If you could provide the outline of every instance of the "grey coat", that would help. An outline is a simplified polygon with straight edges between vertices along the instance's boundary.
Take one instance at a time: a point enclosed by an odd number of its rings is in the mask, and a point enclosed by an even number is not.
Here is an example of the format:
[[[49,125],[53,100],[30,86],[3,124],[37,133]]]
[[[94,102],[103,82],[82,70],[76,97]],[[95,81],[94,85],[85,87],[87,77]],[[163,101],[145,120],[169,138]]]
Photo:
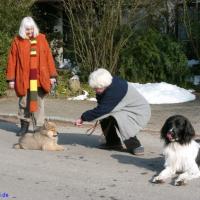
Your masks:
[[[119,135],[123,141],[135,136],[142,128],[144,128],[150,119],[151,113],[151,109],[149,104],[146,100],[134,87],[134,86],[129,83],[128,84],[128,90],[126,94],[123,98],[113,110],[109,113],[102,116],[97,119],[100,120],[109,116],[113,116],[116,120],[118,124],[119,130],[118,135],[119,133]]]

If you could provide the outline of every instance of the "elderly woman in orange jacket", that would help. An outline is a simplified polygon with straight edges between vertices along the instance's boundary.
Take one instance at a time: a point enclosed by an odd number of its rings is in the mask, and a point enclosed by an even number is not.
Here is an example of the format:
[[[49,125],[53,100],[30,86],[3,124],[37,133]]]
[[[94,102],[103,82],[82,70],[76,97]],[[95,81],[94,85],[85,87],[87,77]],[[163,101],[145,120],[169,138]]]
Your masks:
[[[50,92],[52,86],[56,81],[57,74],[54,62],[49,45],[44,35],[40,33],[38,28],[35,22],[32,17],[25,17],[21,22],[19,30],[19,35],[14,38],[12,42],[8,58],[7,73],[7,80],[11,89],[15,89],[16,94],[19,98],[19,116],[21,124],[21,128],[17,135],[19,136],[25,134],[28,130],[30,121],[32,116],[38,127],[42,126],[44,122],[44,98],[46,94]]]

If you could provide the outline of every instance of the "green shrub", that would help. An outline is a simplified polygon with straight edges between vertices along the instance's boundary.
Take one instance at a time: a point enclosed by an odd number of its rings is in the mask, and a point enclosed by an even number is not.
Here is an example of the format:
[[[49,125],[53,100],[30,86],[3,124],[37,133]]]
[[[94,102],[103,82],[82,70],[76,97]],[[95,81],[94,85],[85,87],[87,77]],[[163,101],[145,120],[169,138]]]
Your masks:
[[[81,82],[81,90],[77,91],[74,91],[70,90],[69,84],[69,80],[71,77],[71,71],[67,70],[58,70],[57,84],[55,88],[54,93],[51,95],[49,96],[59,97],[63,97],[65,98],[70,97],[74,97],[83,94],[83,90],[86,90],[88,93],[88,97],[95,97],[95,93],[93,89],[89,86],[89,84],[85,82]]]
[[[56,84],[55,90],[53,96],[58,97],[70,97],[80,95],[81,91],[79,91],[75,92],[70,90],[69,85],[69,80],[71,77],[71,71],[69,70],[58,70],[57,85]]]
[[[7,55],[10,44],[11,39],[9,35],[7,33],[1,32],[0,33],[0,96],[6,95],[5,94],[5,92],[7,88],[5,73],[7,59]]]
[[[186,78],[188,75],[189,71],[187,68],[187,59],[184,53],[183,53],[181,45],[176,42],[166,35],[164,35],[153,30],[149,30],[144,33],[137,33],[132,36],[125,47],[121,53],[119,65],[119,75],[129,81],[139,82],[143,83],[150,82],[159,82],[164,81],[170,83],[179,85],[184,86],[186,85]]]
[[[68,87],[68,81],[70,77],[70,72],[67,70],[60,70],[58,71],[57,84],[55,88],[55,96],[58,97],[66,97],[70,96],[70,91]]]
[[[5,76],[5,69],[1,68],[0,69],[0,96],[6,95],[5,94],[7,87]]]

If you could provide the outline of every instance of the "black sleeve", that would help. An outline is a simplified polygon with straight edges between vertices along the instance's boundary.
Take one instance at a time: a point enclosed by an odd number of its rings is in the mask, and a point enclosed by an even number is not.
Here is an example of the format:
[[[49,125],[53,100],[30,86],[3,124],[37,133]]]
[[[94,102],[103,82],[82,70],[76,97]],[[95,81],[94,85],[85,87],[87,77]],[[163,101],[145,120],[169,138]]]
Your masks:
[[[82,114],[81,119],[84,121],[91,121],[96,119],[102,116],[111,112],[115,107],[122,99],[126,94],[127,92],[128,86],[127,82],[116,77],[114,77],[112,83],[105,91],[102,95],[98,95],[97,98],[97,102],[98,106],[93,109],[87,111]]]

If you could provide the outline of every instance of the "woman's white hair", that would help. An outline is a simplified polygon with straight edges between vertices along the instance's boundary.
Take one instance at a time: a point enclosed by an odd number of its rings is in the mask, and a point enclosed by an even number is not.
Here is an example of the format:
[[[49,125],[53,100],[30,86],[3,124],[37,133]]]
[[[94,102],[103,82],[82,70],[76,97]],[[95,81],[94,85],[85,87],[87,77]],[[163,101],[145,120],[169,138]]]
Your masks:
[[[27,37],[26,34],[26,32],[25,32],[27,28],[33,28],[33,34],[35,38],[39,33],[39,30],[37,25],[33,19],[32,17],[28,16],[26,17],[24,17],[21,22],[19,30],[19,36],[24,39]]]
[[[89,79],[89,84],[91,88],[104,88],[109,86],[112,82],[113,77],[112,76],[110,73],[110,72],[103,68],[100,68],[96,70],[90,74]]]

